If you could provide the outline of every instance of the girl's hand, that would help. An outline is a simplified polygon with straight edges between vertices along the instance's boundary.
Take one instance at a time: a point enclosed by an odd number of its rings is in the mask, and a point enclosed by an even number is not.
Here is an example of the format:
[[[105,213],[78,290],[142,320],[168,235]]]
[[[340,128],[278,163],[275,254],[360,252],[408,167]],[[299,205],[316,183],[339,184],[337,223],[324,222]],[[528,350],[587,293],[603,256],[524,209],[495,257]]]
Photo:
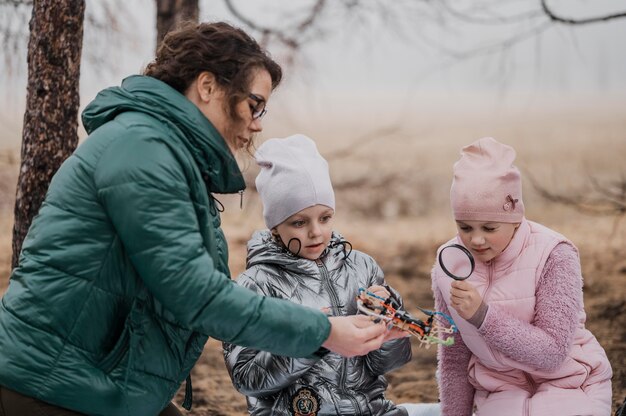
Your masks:
[[[385,342],[401,338],[410,337],[410,333],[406,331],[393,327],[388,327],[388,328],[385,334],[384,342]],[[388,290],[384,287],[379,285],[374,285],[366,289],[370,292],[384,299],[388,299],[391,295]]]
[[[385,287],[378,285],[373,285],[368,288],[367,291],[372,293],[377,296],[382,297],[380,298],[387,299],[390,295],[390,294]]]
[[[392,328],[387,330],[383,343],[396,339],[409,337],[412,335],[407,331],[405,331],[400,329],[396,327],[392,327]]]
[[[472,318],[482,303],[482,297],[470,282],[464,281],[455,281],[451,283],[450,295],[451,305],[463,319],[468,320]]]

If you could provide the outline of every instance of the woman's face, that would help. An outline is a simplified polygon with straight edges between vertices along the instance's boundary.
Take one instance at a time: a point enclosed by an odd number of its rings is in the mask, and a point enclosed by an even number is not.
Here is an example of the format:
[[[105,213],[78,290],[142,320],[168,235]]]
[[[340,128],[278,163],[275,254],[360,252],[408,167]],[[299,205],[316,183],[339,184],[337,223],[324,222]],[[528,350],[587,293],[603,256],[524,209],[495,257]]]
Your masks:
[[[504,251],[512,239],[519,224],[495,222],[467,221],[456,221],[458,232],[463,243],[470,251],[475,258],[483,262],[488,262]]]
[[[188,92],[187,96],[198,106],[200,110],[215,127],[225,140],[233,155],[242,148],[246,148],[253,139],[254,135],[262,130],[262,117],[257,117],[269,99],[272,91],[272,82],[270,74],[264,69],[259,69],[254,74],[250,84],[248,97],[237,104],[234,109],[238,119],[234,121],[228,111],[228,99],[223,88],[218,85],[210,73],[204,73],[199,76],[195,84],[198,100],[194,100]]]

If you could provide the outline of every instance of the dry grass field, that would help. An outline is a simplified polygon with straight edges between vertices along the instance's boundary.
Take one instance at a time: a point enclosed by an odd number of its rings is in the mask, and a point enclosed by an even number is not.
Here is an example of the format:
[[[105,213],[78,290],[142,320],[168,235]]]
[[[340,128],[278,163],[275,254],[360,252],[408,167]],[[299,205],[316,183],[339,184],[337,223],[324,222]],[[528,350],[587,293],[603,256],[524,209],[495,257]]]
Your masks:
[[[608,110],[591,115],[584,112],[556,113],[530,117],[492,120],[458,121],[435,119],[422,123],[419,131],[353,142],[348,134],[338,132],[335,136],[315,137],[323,154],[328,155],[337,195],[336,227],[357,249],[372,255],[381,264],[389,282],[404,295],[409,311],[415,311],[414,306],[432,307],[429,274],[437,246],[454,234],[447,201],[452,163],[458,158],[459,148],[482,136],[490,135],[517,148],[519,166],[544,186],[556,193],[568,195],[593,195],[593,178],[608,187],[611,180],[624,180],[626,148],[626,111]],[[584,215],[569,207],[542,200],[527,179],[524,186],[527,217],[553,228],[569,237],[580,249],[585,283],[584,294],[589,328],[605,348],[614,369],[613,388],[615,406],[626,398],[626,221],[615,225],[614,218]],[[224,366],[219,342],[211,340],[193,371],[194,405],[191,415],[245,415],[245,399],[233,389]],[[437,401],[435,348],[419,350],[415,344],[412,362],[388,375],[388,397],[399,402]],[[217,196],[227,206],[223,216],[223,225],[230,244],[232,274],[236,276],[245,267],[245,244],[254,229],[262,227],[261,206],[253,190],[246,193],[244,211],[239,210],[239,197]],[[6,151],[0,157],[0,292],[6,287],[10,261],[13,188],[17,172],[15,158]],[[251,180],[256,172],[250,163],[245,175]],[[353,149],[347,154],[342,151],[349,146]]]

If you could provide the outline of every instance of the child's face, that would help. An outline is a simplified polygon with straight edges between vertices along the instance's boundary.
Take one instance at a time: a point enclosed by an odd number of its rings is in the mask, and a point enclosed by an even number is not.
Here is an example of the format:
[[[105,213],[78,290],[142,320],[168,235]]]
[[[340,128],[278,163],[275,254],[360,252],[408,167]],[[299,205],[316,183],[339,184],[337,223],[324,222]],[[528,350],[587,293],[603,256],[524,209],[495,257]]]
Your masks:
[[[487,262],[493,259],[505,250],[512,239],[520,223],[483,222],[481,221],[456,221],[458,232],[463,243],[470,251],[475,258],[483,262]]]
[[[332,231],[332,222],[334,210],[324,205],[319,204],[302,210],[286,219],[274,229],[280,237],[284,245],[293,253],[301,257],[312,260],[317,260],[330,242]],[[299,240],[300,244],[295,241],[289,242],[294,238]]]

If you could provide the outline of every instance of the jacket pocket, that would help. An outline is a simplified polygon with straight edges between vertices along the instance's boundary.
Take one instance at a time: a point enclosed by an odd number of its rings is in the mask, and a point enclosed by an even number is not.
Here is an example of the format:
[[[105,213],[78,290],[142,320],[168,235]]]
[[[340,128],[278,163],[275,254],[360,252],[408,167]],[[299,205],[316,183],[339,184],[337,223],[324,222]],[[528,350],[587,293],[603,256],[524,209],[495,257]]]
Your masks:
[[[118,340],[110,352],[98,363],[98,367],[105,373],[110,373],[120,362],[129,349],[130,331],[126,324]]]

